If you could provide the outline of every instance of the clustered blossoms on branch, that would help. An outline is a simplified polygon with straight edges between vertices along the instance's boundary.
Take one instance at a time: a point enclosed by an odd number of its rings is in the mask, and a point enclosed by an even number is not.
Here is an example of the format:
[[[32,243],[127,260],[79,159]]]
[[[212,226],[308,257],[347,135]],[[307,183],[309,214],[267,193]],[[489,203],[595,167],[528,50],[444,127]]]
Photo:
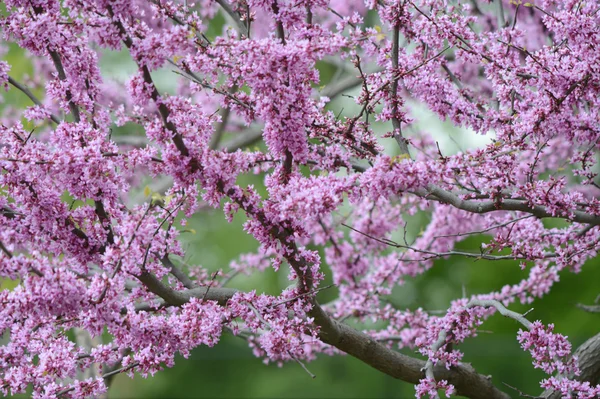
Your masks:
[[[600,386],[571,377],[579,371],[566,337],[504,308],[514,302],[529,303],[549,292],[563,269],[576,273],[600,248],[600,203],[595,160],[600,137],[600,8],[596,2],[540,0],[530,4],[512,0],[457,2],[434,0],[329,1],[321,0],[187,0],[5,0],[1,15],[2,51],[23,51],[35,73],[29,77],[6,61],[0,61],[0,83],[5,89],[23,92],[32,103],[23,110],[4,103],[0,141],[0,278],[14,280],[16,287],[0,292],[0,332],[9,339],[0,349],[0,393],[11,396],[32,387],[34,397],[94,397],[107,391],[111,376],[124,372],[148,375],[173,365],[175,353],[187,356],[195,346],[216,344],[224,331],[246,338],[257,356],[279,363],[292,360],[302,365],[319,354],[345,352],[394,377],[417,385],[417,397],[457,394],[474,398],[510,397],[461,361],[463,355],[456,345],[475,335],[480,324],[497,311],[521,321],[528,329],[516,335],[523,348],[531,352],[534,366],[552,375],[540,385],[565,397],[590,398],[600,396]],[[395,287],[433,267],[434,260],[452,255],[488,259],[515,259],[530,277],[485,295],[457,299],[443,316],[394,308],[384,299]],[[186,255],[178,237],[186,220],[206,205],[222,209],[229,222],[238,211],[248,217],[243,229],[260,243],[260,251],[234,260],[226,274],[212,274],[199,266],[183,271],[172,258]],[[458,126],[494,137],[486,147],[445,155],[428,134],[404,136],[415,125],[408,102],[418,102]],[[296,283],[274,297],[225,287],[235,273],[261,271],[272,266]],[[125,49],[138,69],[124,84],[103,75],[98,62],[105,53]],[[431,211],[431,221],[413,243],[392,241],[405,227],[402,215]],[[136,192],[147,175],[164,183],[164,191],[141,203],[125,193]],[[328,268],[340,294],[335,301],[321,306],[315,298]],[[454,250],[455,243],[475,234],[491,235],[479,254]],[[175,72],[176,93],[167,94],[156,85],[154,71],[167,67]],[[359,111],[352,115],[328,104],[354,87]],[[359,331],[343,323],[347,319],[386,322],[384,329]],[[218,12],[228,20],[218,38],[209,36],[208,29]],[[337,67],[339,79],[321,80],[319,69],[324,63]],[[264,176],[264,189],[240,184],[248,173]],[[396,348],[417,348],[427,361],[404,356]],[[553,217],[567,220],[563,227],[547,228],[542,220]],[[383,143],[397,144],[398,156],[385,154]],[[266,151],[246,149],[263,137]],[[373,124],[383,124],[389,133],[379,137]],[[224,133],[235,137],[224,143]]]

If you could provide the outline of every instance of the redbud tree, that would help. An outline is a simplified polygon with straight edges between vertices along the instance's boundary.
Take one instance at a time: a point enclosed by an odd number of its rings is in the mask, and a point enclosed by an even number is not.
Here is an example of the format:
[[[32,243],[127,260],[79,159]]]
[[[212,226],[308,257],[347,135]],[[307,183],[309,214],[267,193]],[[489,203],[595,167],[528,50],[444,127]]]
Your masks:
[[[320,354],[347,354],[390,376],[415,385],[417,398],[459,395],[474,398],[507,398],[517,393],[469,366],[459,346],[495,313],[516,320],[514,338],[531,357],[532,365],[548,374],[539,384],[545,397],[592,398],[600,396],[597,335],[578,355],[566,337],[554,331],[552,320],[534,320],[509,308],[519,303],[529,303],[549,292],[563,271],[576,274],[600,247],[600,202],[595,160],[600,138],[600,7],[596,1],[444,0],[185,0],[4,0],[1,13],[2,52],[19,47],[35,72],[28,77],[7,61],[0,61],[0,82],[5,89],[27,95],[28,105],[5,104],[0,133],[0,279],[15,283],[0,292],[0,392],[6,396],[31,390],[34,397],[96,397],[106,393],[111,376],[120,373],[150,375],[174,364],[176,354],[187,356],[194,347],[216,345],[223,334],[234,334],[247,340],[255,355],[269,362],[306,364]],[[508,259],[528,274],[520,283],[497,287],[491,292],[454,298],[444,313],[398,309],[386,300],[394,288],[428,271],[437,259],[451,256],[491,260]],[[215,272],[181,263],[187,252],[182,240],[189,217],[212,206],[228,220],[244,215],[243,229],[259,243],[259,250],[232,260]],[[450,154],[426,131],[417,130],[409,104],[420,104],[444,120],[490,138],[484,146]],[[243,276],[272,269],[288,277],[291,285],[274,295],[234,288]],[[124,82],[104,76],[98,60],[109,52],[123,52],[136,67]],[[405,218],[421,211],[431,216],[421,234],[407,240]],[[486,238],[479,251],[460,251],[454,246],[470,236],[484,234]],[[359,108],[351,114],[329,102],[349,92]],[[171,93],[157,86],[156,73],[167,68],[177,88]],[[163,191],[147,189],[142,200],[132,194],[141,192],[148,178],[167,182]],[[326,63],[338,69],[337,78],[321,80],[319,67]],[[326,289],[336,291],[336,300],[321,304],[316,296]],[[216,34],[208,32],[214,18],[227,21]],[[142,133],[127,140],[112,135],[116,130]],[[260,185],[247,184],[249,174],[259,178]],[[548,219],[564,221],[549,228]],[[411,348],[413,357],[398,351]]]

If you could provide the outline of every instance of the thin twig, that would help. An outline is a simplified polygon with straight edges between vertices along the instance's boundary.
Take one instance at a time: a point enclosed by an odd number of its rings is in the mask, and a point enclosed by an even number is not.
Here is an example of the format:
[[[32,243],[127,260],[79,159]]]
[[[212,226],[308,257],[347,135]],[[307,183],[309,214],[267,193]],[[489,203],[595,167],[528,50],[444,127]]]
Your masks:
[[[276,307],[283,304],[294,301],[302,297],[318,293],[319,292],[330,288],[335,286],[335,284],[330,284],[330,285],[309,291],[298,295],[292,298],[281,301],[274,304],[270,305],[271,308]]]
[[[309,369],[305,366],[303,362],[301,361],[289,351],[288,352],[289,356],[300,365],[309,376],[313,379],[317,378],[316,377],[316,375],[315,375],[309,371]]]
[[[15,80],[11,77],[9,75],[8,81],[10,84],[22,92],[35,104],[39,106],[43,106],[43,105],[39,99],[25,86]],[[50,114],[50,118],[55,124],[59,124],[61,122],[59,118],[55,115],[54,114]]]
[[[102,374],[102,378],[107,378],[117,374],[125,372],[139,365],[139,362],[135,362],[130,365],[110,372],[103,375]],[[59,396],[65,395],[67,393],[72,391],[76,388],[75,387],[71,387],[71,388],[64,389],[58,392],[56,395]]]

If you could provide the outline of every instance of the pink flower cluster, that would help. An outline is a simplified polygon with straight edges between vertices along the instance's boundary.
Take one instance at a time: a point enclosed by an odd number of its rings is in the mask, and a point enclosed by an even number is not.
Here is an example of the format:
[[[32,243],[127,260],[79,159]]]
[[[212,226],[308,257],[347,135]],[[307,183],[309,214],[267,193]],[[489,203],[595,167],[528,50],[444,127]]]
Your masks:
[[[577,373],[576,359],[571,358],[571,345],[564,336],[552,332],[554,328],[553,323],[545,327],[537,320],[529,331],[519,331],[518,336],[518,340],[523,349],[531,353],[534,363],[534,367],[539,368],[548,374],[556,372],[562,374]]]
[[[446,397],[451,397],[455,392],[455,388],[450,384],[443,380],[438,382],[432,379],[422,379],[416,386],[416,397],[421,398],[427,396],[432,397],[430,398],[438,397],[438,390],[444,390]]]
[[[567,338],[538,322],[532,323],[504,308],[515,302],[530,303],[547,294],[564,272],[578,273],[600,250],[600,193],[596,155],[600,144],[600,16],[596,2],[542,0],[534,4],[511,0],[458,2],[430,0],[344,2],[336,0],[172,0],[7,0],[0,21],[3,39],[11,45],[0,52],[21,57],[22,65],[0,60],[0,85],[28,103],[23,106],[3,100],[0,114],[0,278],[8,284],[0,293],[0,334],[9,338],[0,347],[0,393],[11,396],[31,388],[35,397],[95,397],[108,390],[104,377],[120,373],[149,375],[174,365],[175,354],[189,355],[195,346],[216,344],[224,332],[238,334],[264,362],[311,361],[320,353],[335,354],[354,338],[379,350],[416,349],[428,359],[416,390],[417,397],[466,393],[459,377],[436,381],[432,370],[437,364],[452,376],[465,357],[458,345],[477,334],[477,328],[496,311],[517,319],[528,328],[516,335],[535,366],[552,375],[540,382],[543,388],[583,398],[598,397],[600,387],[571,378],[579,370]],[[513,261],[515,271],[528,270],[523,280],[450,303],[448,313],[436,316],[426,309],[400,310],[388,300],[393,291],[448,257]],[[256,239],[258,249],[213,270],[183,262],[187,254],[181,237],[191,217],[212,207],[221,209],[230,223],[236,213],[244,214],[243,230]],[[482,146],[453,153],[417,123],[416,103],[457,127],[488,138]],[[237,279],[272,267],[294,283],[275,295],[231,290]],[[126,54],[136,72],[117,78],[105,70],[107,55]],[[336,298],[322,306],[316,298],[328,273],[335,286]],[[478,250],[461,250],[458,243],[476,235],[483,242]],[[169,91],[160,76],[167,69],[173,72]],[[359,329],[346,336],[348,318]],[[551,218],[565,221],[550,228],[544,220]]]

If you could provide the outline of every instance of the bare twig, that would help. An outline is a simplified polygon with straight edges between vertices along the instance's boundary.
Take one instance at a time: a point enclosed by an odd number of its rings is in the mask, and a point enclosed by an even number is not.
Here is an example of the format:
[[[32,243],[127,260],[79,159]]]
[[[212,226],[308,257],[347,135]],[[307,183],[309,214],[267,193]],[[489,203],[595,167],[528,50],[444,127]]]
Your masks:
[[[123,367],[118,369],[102,375],[102,378],[107,378],[112,376],[118,374],[125,372],[134,368],[138,366],[140,362],[135,362],[125,367]],[[64,389],[55,394],[58,396],[62,396],[74,390],[75,386],[70,388]]]
[[[397,143],[400,149],[400,154],[410,156],[407,143],[402,134],[401,126],[401,122],[398,116],[399,112],[398,105],[399,101],[397,97],[398,85],[399,76],[395,76],[398,74],[399,58],[399,45],[400,47],[399,38],[400,37],[399,30],[399,26],[394,26],[392,34],[393,34],[392,57],[392,69],[394,77],[392,78],[392,82],[390,90],[390,94],[392,106],[392,116],[393,136]]]
[[[43,106],[43,105],[39,99],[25,86],[21,84],[9,76],[8,81],[10,84],[22,92],[35,104],[39,106]],[[50,114],[50,120],[56,124],[58,124],[61,122],[59,118],[55,115],[54,114]]]
[[[164,266],[168,268],[171,274],[179,280],[185,287],[189,289],[193,289],[199,286],[191,280],[187,274],[183,272],[176,266],[173,263],[166,254],[165,256],[161,258],[161,262]]]

